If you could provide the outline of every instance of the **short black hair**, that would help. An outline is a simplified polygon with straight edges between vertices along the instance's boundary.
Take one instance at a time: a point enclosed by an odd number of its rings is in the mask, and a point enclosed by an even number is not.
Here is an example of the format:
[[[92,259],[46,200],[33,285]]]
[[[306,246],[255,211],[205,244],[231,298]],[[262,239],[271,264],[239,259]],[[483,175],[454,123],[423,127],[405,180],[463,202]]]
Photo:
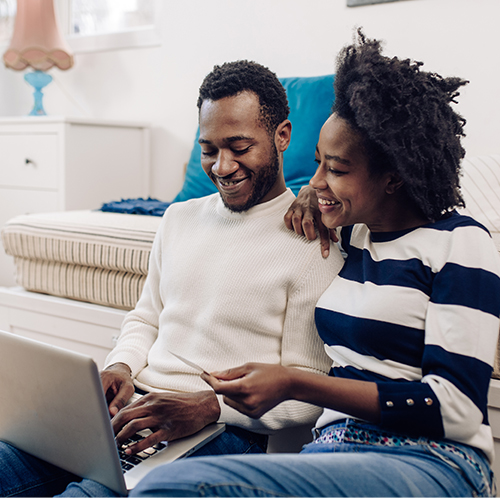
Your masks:
[[[402,179],[409,198],[429,220],[436,220],[444,213],[465,205],[459,187],[460,165],[465,153],[460,141],[464,134],[465,120],[451,108],[451,104],[459,94],[457,90],[468,82],[459,78],[445,78],[437,74],[420,70],[423,63],[382,56],[380,41],[369,39],[358,29],[353,43],[342,50],[338,55],[335,82],[335,100],[333,112],[361,134],[366,152],[369,158],[371,171],[375,174],[390,171],[397,173]]]
[[[275,74],[267,68],[253,61],[239,60],[214,66],[213,70],[206,76],[200,87],[197,105],[200,110],[204,100],[216,101],[223,98],[237,95],[245,91],[253,92],[258,97],[260,105],[260,115],[262,123],[270,135],[274,134],[278,125],[288,118],[289,108],[285,89]]]

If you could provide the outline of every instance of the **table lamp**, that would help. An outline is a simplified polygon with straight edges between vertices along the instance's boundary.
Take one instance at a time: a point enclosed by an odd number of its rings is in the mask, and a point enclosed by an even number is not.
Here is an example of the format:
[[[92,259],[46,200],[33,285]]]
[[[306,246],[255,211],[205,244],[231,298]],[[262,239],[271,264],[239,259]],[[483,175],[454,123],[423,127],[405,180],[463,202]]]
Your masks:
[[[34,106],[29,115],[46,115],[43,105],[43,96],[42,89],[52,81],[52,76],[45,72],[54,66],[62,70],[67,70],[73,66],[73,57],[68,45],[59,30],[55,14],[53,0],[17,0],[17,11],[12,38],[9,47],[3,56],[5,66],[15,70],[24,70],[30,65],[35,71],[27,73],[24,77],[27,82],[34,87]]]

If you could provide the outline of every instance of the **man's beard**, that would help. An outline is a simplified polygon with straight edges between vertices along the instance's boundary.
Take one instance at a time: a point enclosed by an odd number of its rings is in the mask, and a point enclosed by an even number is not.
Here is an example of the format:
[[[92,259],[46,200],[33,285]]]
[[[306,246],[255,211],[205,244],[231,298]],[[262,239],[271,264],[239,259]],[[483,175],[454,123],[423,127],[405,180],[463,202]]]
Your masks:
[[[280,170],[279,158],[277,150],[274,142],[270,142],[272,147],[269,162],[265,167],[261,168],[254,181],[254,187],[246,203],[238,206],[230,205],[226,202],[225,198],[221,195],[222,200],[226,208],[227,208],[233,212],[245,212],[259,203],[262,198],[264,198],[275,184]]]

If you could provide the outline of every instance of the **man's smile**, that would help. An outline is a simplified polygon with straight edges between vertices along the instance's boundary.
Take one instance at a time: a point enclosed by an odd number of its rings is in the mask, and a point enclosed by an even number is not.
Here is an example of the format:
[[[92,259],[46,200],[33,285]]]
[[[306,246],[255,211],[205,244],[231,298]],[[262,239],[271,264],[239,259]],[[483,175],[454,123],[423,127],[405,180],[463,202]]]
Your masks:
[[[237,179],[225,180],[221,178],[217,178],[217,180],[222,186],[227,187],[233,186],[238,184],[248,178],[249,177],[242,177],[244,178]]]

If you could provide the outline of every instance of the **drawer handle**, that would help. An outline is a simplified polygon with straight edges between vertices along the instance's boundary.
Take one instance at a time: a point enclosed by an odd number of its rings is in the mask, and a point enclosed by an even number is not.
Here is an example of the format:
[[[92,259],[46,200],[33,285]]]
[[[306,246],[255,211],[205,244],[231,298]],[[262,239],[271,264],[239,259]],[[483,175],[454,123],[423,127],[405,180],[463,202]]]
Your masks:
[[[32,160],[28,158],[25,159],[25,164],[27,164],[27,165],[31,163],[31,164],[35,165],[35,162]]]

